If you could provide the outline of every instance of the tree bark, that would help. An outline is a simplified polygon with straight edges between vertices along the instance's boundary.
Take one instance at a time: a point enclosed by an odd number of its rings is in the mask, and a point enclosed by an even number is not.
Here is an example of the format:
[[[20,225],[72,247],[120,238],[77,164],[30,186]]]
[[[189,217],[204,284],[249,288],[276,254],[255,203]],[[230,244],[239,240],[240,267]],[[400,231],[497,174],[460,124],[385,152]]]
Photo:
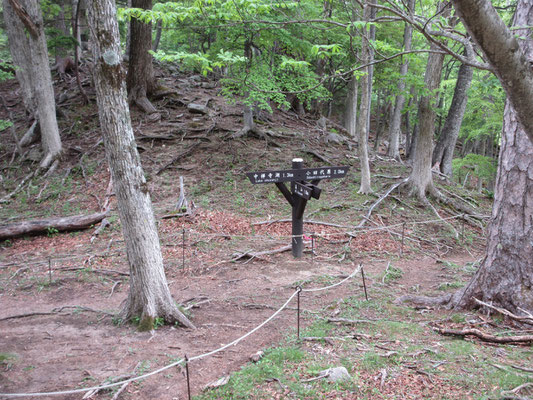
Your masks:
[[[454,6],[471,36],[478,44],[493,67],[513,106],[520,122],[523,124],[526,133],[533,141],[533,71],[531,65],[533,58],[531,52],[526,56],[520,46],[517,32],[511,32],[498,15],[490,1],[486,0],[451,0]],[[516,20],[526,20],[533,11],[527,1],[520,0],[517,6]]]
[[[357,122],[358,140],[358,153],[361,165],[361,181],[359,193],[367,194],[372,192],[368,150],[368,116],[370,112],[370,100],[371,96],[369,83],[370,75],[370,66],[364,69],[365,74],[360,78],[361,96],[361,100],[359,114]],[[363,37],[360,57],[363,64],[368,64],[370,60],[371,54],[368,36],[366,36],[366,28],[364,28],[364,33]],[[363,10],[365,21],[370,19],[371,9],[370,4],[366,3]]]
[[[27,38],[23,23],[16,15],[11,5],[9,0],[3,0],[4,18],[11,56],[14,64],[17,68],[15,70],[16,77],[19,83],[22,93],[22,98],[27,114],[34,118],[35,106],[35,101],[33,92],[33,88],[31,64],[29,63],[30,55],[29,42]]]
[[[156,35],[152,46],[152,50],[155,52],[157,52],[159,45],[162,33],[162,20],[158,20],[156,26]]]
[[[40,4],[37,0],[8,0],[9,5],[17,14],[29,33],[27,37],[28,51],[23,53],[29,57],[20,62],[28,64],[25,68],[31,75],[31,84],[41,132],[41,142],[44,155],[39,168],[47,168],[61,154],[62,148],[56,116],[54,92],[49,64],[48,53]],[[25,32],[22,37],[26,37]]]
[[[357,116],[358,94],[358,83],[356,77],[352,76],[349,82],[348,87],[348,93],[347,97],[346,108],[345,125],[350,137],[355,138],[356,136]]]
[[[398,93],[395,104],[391,124],[389,128],[389,139],[388,156],[396,159],[400,159],[399,146],[401,131],[401,121],[402,111],[404,107],[406,98],[404,93],[405,89],[405,77],[407,76],[409,65],[409,61],[406,56],[400,68],[400,76],[398,84]],[[407,52],[411,50],[413,28],[411,24],[405,23],[403,49]],[[414,14],[415,0],[409,0],[408,5],[408,11],[409,15]]]
[[[428,55],[428,58],[425,75],[425,86],[428,94],[421,97],[419,104],[418,117],[418,135],[414,138],[415,142],[413,164],[413,168],[409,178],[408,184],[411,188],[411,194],[415,195],[422,201],[426,201],[426,193],[435,191],[433,183],[431,168],[431,159],[433,147],[433,139],[435,128],[435,119],[436,115],[435,110],[436,105],[432,103],[435,91],[439,88],[443,65],[444,55],[439,53],[433,52]],[[444,7],[449,8],[449,6],[439,3],[439,11],[442,11]],[[437,45],[432,43],[430,49],[435,51],[438,50]],[[448,13],[443,10],[443,14]]]
[[[446,118],[443,129],[440,135],[433,153],[432,162],[434,166],[438,164],[439,169],[444,175],[452,176],[452,160],[455,147],[466,108],[468,96],[467,95],[473,76],[473,68],[463,63],[459,69],[457,80],[451,105]]]
[[[136,316],[140,316],[139,330],[152,330],[156,318],[161,317],[168,322],[178,322],[188,327],[194,327],[190,321],[182,314],[174,303],[168,287],[163,264],[163,260],[151,201],[136,145],[131,124],[123,72],[121,64],[120,41],[114,0],[88,1],[88,16],[93,45],[94,79],[101,127],[109,166],[114,184],[130,270],[130,290],[124,307],[120,314],[123,320],[130,320]]]
[[[519,96],[509,96],[505,107],[499,166],[495,189],[495,197],[492,214],[493,218],[489,230],[486,256],[476,275],[465,289],[458,293],[456,302],[458,306],[475,307],[474,297],[522,315],[520,308],[533,311],[533,178],[533,126],[528,125],[527,118],[522,118],[523,112],[533,105],[533,98],[521,97],[524,89],[519,82],[511,87],[518,92]],[[522,76],[524,69],[530,65],[526,60],[533,55],[533,36],[529,28],[533,23],[533,4],[528,0],[519,0],[515,14],[514,25],[521,28],[513,32],[518,37],[524,37],[528,40],[521,40],[521,51],[516,46],[518,41],[509,39],[513,43],[512,54],[525,54],[520,59],[522,64],[517,69],[516,76]],[[486,7],[481,9],[476,24],[481,24],[487,17]],[[497,29],[507,29],[504,24],[492,20],[491,33]],[[480,31],[479,26],[469,26],[471,32],[483,36],[487,33]],[[503,77],[514,74],[513,71],[499,71],[498,76]],[[477,40],[489,46],[498,46],[499,40],[494,38],[494,43]],[[527,103],[514,107],[518,98]],[[498,70],[502,67],[496,62],[492,65]],[[490,48],[486,53],[495,54]]]
[[[150,119],[155,120],[160,119],[160,115],[152,103],[148,100],[148,96],[154,93],[157,89],[157,82],[154,74],[152,62],[152,57],[149,52],[152,48],[152,24],[143,22],[133,18],[130,23],[130,34],[129,65],[127,75],[127,84],[128,96],[130,103],[134,103],[142,109],[145,113],[151,114]],[[147,10],[151,10],[152,6],[152,0],[132,0],[132,7]]]

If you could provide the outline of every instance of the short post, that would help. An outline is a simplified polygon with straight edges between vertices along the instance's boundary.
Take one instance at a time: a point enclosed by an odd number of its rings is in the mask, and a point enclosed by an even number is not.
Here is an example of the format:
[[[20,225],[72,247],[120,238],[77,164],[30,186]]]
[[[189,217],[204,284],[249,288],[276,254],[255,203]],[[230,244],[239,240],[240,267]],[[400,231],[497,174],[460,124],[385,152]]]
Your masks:
[[[311,235],[312,249],[312,263],[314,263],[315,247],[315,234],[314,231]]]
[[[463,212],[462,219],[462,227],[461,236],[463,244],[464,244],[465,240],[465,220],[466,216]]]
[[[182,269],[185,269],[185,228],[183,228],[182,231]]]
[[[366,301],[368,301],[368,299],[366,283],[364,272],[363,266],[361,264],[361,271],[363,284],[365,296]]]
[[[190,381],[189,374],[189,370],[188,366],[189,360],[186,354],[184,357],[185,361],[186,377],[187,382],[187,386],[188,400],[191,400]]]
[[[306,200],[300,197],[293,196],[292,215],[292,253],[295,258],[301,258],[303,253],[303,209],[305,206]],[[292,161],[292,169],[296,170],[303,168],[303,159],[299,158],[294,158]]]
[[[302,290],[301,286],[297,286],[297,336],[298,342],[300,339],[300,294]]]

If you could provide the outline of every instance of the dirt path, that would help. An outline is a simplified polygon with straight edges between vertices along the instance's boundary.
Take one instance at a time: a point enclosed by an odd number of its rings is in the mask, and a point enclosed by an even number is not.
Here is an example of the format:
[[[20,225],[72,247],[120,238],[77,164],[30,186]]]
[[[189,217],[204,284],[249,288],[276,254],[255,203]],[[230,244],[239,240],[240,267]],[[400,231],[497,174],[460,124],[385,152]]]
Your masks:
[[[220,268],[202,276],[186,276],[169,272],[170,287],[175,299],[182,302],[192,298],[209,300],[193,310],[193,320],[198,329],[193,331],[170,327],[161,327],[153,333],[139,333],[131,326],[116,326],[110,317],[90,312],[30,317],[0,322],[0,347],[3,353],[16,354],[16,359],[0,374],[0,385],[5,392],[56,391],[95,385],[110,377],[116,377],[130,372],[138,365],[137,372],[147,372],[168,364],[186,354],[190,357],[216,348],[233,340],[256,326],[273,313],[293,292],[295,283],[310,281],[317,277],[346,275],[353,271],[355,264],[329,264],[307,260],[295,261],[288,254],[277,257],[274,263],[255,262]],[[119,284],[110,297],[109,282],[89,277],[87,281],[76,279],[61,279],[57,284],[39,289],[8,291],[1,294],[2,304],[0,318],[16,314],[47,311],[66,305],[77,305],[102,310],[117,310],[127,293],[127,284]],[[275,344],[295,329],[296,315],[295,310],[285,310],[278,318],[238,345],[213,356],[190,364],[192,392],[197,394],[207,384],[238,369],[249,360],[250,355]],[[184,371],[177,367],[127,387],[135,399],[183,399],[186,394]],[[302,295],[302,309],[320,311],[331,303],[350,295],[363,296],[360,276],[356,276],[353,280],[326,292]],[[397,263],[405,273],[400,283],[407,287],[417,282],[429,288],[441,270],[441,266],[429,258],[416,261],[404,261]],[[379,261],[366,264],[369,288],[380,280],[387,267],[387,262]],[[80,394],[58,397],[68,399],[80,399]],[[341,278],[333,278],[328,282],[335,282]],[[304,312],[303,326],[307,319]],[[309,283],[316,286],[324,283]]]

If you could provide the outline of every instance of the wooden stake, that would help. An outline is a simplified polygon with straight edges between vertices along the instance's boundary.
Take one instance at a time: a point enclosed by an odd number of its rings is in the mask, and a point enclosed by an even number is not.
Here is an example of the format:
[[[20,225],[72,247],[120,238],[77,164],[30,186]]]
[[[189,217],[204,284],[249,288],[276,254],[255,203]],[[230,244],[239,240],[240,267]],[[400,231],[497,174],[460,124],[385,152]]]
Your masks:
[[[189,360],[187,356],[187,355],[184,356],[185,360],[185,364],[186,374],[187,384],[188,400],[191,400],[190,381],[189,375],[189,371],[188,364]]]
[[[363,266],[361,266],[361,271],[363,283],[364,290],[365,296],[366,301],[368,301],[368,299],[366,283],[364,272]]]

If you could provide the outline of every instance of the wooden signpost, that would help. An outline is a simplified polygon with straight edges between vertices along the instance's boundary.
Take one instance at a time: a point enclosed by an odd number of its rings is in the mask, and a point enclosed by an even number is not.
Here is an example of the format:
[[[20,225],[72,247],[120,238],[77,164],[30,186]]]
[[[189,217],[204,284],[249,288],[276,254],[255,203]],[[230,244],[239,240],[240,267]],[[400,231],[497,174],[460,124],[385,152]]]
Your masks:
[[[303,159],[299,158],[292,159],[292,169],[286,170],[259,171],[246,173],[252,184],[257,184],[274,183],[278,188],[292,208],[292,253],[295,258],[302,258],[303,248],[303,216],[307,201],[311,198],[319,199],[321,190],[318,186],[319,182],[323,179],[330,179],[343,178],[349,170],[348,166],[310,168],[303,168]],[[288,189],[284,182],[291,182],[291,190]]]

